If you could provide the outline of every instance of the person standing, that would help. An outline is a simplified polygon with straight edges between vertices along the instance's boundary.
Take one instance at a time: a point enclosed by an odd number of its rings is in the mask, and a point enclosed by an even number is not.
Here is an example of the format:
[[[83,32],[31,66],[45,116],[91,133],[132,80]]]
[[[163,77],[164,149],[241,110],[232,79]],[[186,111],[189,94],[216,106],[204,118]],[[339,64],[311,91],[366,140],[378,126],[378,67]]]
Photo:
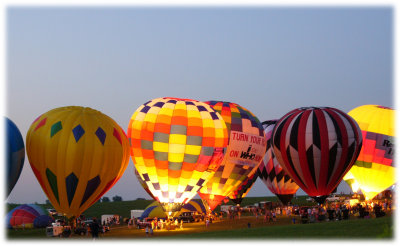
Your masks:
[[[90,227],[93,239],[96,240],[94,239],[98,238],[98,235],[100,227],[98,223],[96,218],[94,218],[92,224],[91,222]]]
[[[175,218],[174,225],[176,229],[178,225],[178,220],[176,219]]]

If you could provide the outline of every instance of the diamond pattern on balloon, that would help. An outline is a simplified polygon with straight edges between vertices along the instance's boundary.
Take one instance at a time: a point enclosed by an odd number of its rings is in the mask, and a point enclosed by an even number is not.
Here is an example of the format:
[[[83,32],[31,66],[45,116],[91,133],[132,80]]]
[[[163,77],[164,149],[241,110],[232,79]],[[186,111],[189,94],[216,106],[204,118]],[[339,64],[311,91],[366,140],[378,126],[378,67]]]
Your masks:
[[[41,120],[38,124],[34,130],[35,131],[46,124],[46,122],[47,118],[45,118]]]
[[[77,142],[78,142],[80,138],[84,135],[85,131],[84,130],[81,126],[82,125],[77,125],[72,131],[75,139],[76,141]]]
[[[50,137],[54,136],[55,134],[61,130],[62,130],[62,125],[61,121],[59,121],[55,123],[51,126],[51,130]]]
[[[102,128],[98,127],[98,128],[95,133],[98,138],[102,144],[103,146],[106,138],[106,134]]]

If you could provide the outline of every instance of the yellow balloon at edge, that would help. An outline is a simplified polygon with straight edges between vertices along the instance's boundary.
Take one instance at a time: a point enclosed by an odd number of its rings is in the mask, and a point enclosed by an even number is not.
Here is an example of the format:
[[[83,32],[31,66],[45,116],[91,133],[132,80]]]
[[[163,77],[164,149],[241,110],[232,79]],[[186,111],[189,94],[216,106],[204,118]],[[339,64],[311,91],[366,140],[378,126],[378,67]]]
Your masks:
[[[390,108],[377,105],[364,105],[351,110],[348,114],[356,120],[360,127],[363,137],[363,142],[361,151],[355,163],[349,172],[353,175],[360,187],[367,200],[374,198],[379,193],[390,187],[396,182],[395,177],[396,170],[393,159],[394,155],[395,123],[394,125],[395,115],[395,111]]]
[[[123,174],[129,162],[129,142],[123,130],[113,119],[94,109],[75,106],[68,106],[51,110],[38,117],[31,125],[26,136],[27,155],[33,171],[43,190],[56,210],[68,217],[78,216],[93,204],[115,184]]]

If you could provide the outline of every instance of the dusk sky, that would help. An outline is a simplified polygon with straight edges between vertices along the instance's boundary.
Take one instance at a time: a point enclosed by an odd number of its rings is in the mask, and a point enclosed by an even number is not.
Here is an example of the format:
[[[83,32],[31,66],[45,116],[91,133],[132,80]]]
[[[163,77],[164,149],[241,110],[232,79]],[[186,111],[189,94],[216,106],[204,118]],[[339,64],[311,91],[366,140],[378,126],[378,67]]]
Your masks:
[[[228,7],[133,7],[34,7],[10,6],[6,9],[6,114],[19,128],[24,138],[32,122],[40,115],[54,108],[73,105],[91,107],[111,117],[126,131],[131,116],[140,105],[154,98],[163,97],[192,98],[200,101],[217,100],[234,102],[248,109],[262,121],[276,119],[295,108],[307,106],[331,106],[346,112],[361,105],[372,104],[394,107],[393,54],[393,27],[394,9],[390,7],[267,7]],[[36,179],[26,156],[22,174],[7,201],[15,203],[44,203],[47,198]],[[140,197],[150,199],[135,177],[133,164],[131,160],[121,180],[105,195],[111,198],[116,195],[122,196],[124,200],[133,200]],[[262,182],[258,180],[247,196],[273,196]],[[342,182],[338,191],[349,192],[347,185]],[[297,194],[306,194],[299,190]]]

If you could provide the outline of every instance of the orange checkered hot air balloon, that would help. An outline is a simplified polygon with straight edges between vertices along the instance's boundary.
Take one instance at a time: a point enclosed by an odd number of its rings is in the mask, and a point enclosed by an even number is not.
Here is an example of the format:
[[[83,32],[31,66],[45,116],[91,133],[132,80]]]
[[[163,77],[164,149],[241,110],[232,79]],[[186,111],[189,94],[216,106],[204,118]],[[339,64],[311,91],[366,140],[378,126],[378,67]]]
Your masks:
[[[215,173],[213,177],[205,186],[200,189],[199,194],[205,204],[212,210],[222,202],[224,198],[228,196],[233,192],[249,177],[256,172],[261,162],[266,150],[266,144],[264,131],[262,126],[257,117],[253,115],[250,111],[235,103],[218,101],[210,101],[206,103],[213,107],[216,111],[220,113],[227,125],[229,136],[229,141],[227,149],[227,153],[222,164]]]
[[[131,143],[131,155],[136,169],[152,194],[161,204],[165,211],[171,214],[179,211],[183,205],[190,201],[201,187],[206,183],[219,166],[224,156],[228,140],[226,125],[221,116],[208,105],[199,101],[188,99],[170,98],[166,97],[151,100],[138,108],[131,118],[128,128],[128,137]]]
[[[394,163],[395,122],[395,111],[391,108],[375,105],[364,105],[351,110],[348,114],[353,117],[360,127],[362,134],[363,142],[361,151],[354,165],[349,171],[367,199],[372,199],[379,193],[390,187],[396,182],[395,177],[396,169]]]
[[[33,171],[43,190],[54,207],[59,212],[64,214],[68,217],[77,217],[99,199],[121,178],[129,162],[129,142],[123,130],[113,119],[98,111],[87,107],[71,106],[53,109],[43,114],[32,123],[28,131],[26,139],[26,145],[28,158]]]

